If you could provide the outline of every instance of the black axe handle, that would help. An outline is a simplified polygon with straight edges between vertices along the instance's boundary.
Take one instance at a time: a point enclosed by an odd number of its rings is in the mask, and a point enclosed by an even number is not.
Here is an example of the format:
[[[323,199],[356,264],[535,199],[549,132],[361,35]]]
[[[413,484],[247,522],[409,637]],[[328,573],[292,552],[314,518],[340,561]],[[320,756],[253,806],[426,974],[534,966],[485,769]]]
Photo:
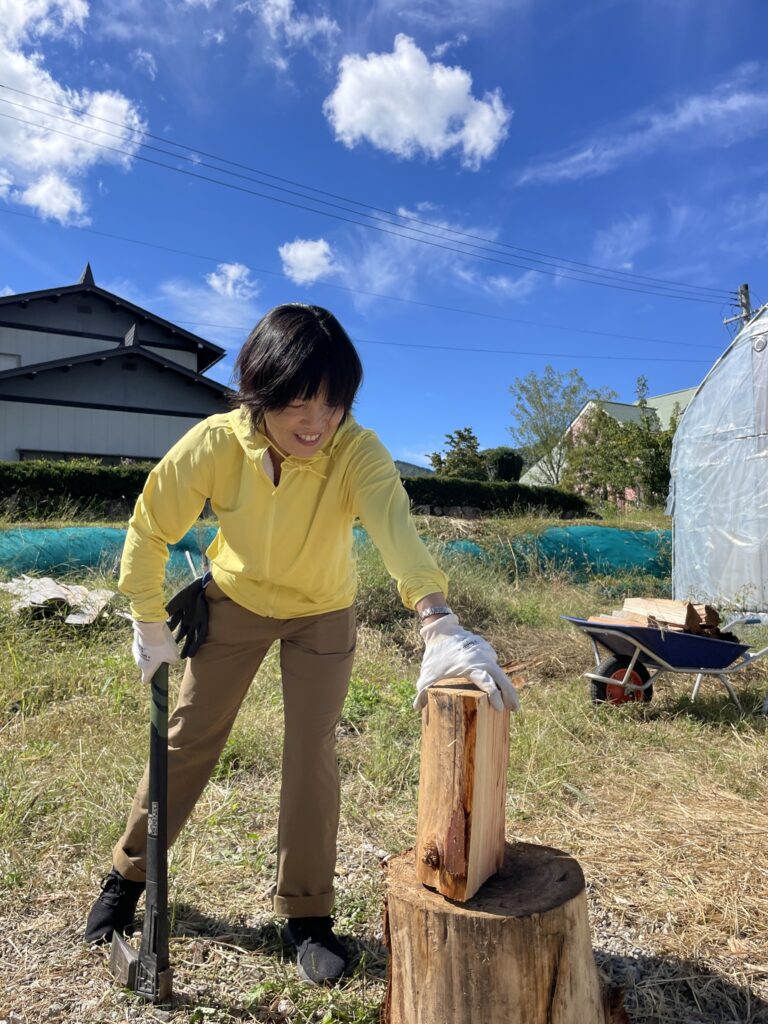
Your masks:
[[[155,673],[151,682],[150,744],[147,835],[147,868],[145,914],[137,967],[136,992],[153,1002],[163,1001],[171,996],[172,973],[169,964],[168,889],[167,878],[167,801],[168,779],[167,755],[168,715],[168,664],[162,664]]]

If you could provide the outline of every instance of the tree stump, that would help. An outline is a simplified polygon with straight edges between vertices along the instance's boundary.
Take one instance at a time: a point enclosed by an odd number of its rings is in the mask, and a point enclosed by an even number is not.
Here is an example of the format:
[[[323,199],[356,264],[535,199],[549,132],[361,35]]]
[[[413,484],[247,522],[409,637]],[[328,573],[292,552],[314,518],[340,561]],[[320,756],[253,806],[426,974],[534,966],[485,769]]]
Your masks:
[[[419,880],[452,899],[465,900],[471,898],[484,882],[501,867],[504,859],[506,775],[509,753],[509,711],[494,711],[486,694],[466,681],[453,681],[430,687],[422,721],[416,871]]]
[[[503,866],[468,902],[457,903],[425,887],[415,875],[413,850],[389,861],[384,934],[390,951],[389,984],[383,1015],[383,1024],[603,1024],[627,1018],[608,1016],[592,952],[583,872],[576,861],[564,853],[548,847],[519,843],[506,845]]]

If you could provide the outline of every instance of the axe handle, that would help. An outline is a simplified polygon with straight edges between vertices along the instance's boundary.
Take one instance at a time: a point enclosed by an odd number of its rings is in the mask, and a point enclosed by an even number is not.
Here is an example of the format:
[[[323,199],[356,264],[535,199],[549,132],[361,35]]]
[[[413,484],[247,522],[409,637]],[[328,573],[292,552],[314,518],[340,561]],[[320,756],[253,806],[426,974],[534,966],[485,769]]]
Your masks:
[[[168,779],[167,756],[168,710],[168,664],[161,664],[151,681],[151,707],[147,837],[147,865],[145,914],[139,958],[147,965],[153,962],[155,974],[163,974],[169,967],[168,924],[167,847],[167,783]]]

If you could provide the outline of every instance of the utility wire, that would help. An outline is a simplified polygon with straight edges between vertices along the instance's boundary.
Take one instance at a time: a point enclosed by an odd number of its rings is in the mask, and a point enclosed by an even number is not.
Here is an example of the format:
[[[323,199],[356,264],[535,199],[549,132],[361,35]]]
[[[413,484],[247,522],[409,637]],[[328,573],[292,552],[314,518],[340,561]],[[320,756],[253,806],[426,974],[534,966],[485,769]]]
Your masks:
[[[449,238],[442,234],[409,227],[407,225],[393,224],[390,220],[348,209],[348,207],[307,196],[295,190],[258,181],[252,177],[223,169],[186,155],[172,153],[164,149],[145,143],[138,143],[139,147],[170,157],[175,160],[182,160],[196,167],[203,167],[216,172],[228,174],[237,178],[262,185],[301,198],[352,214],[357,217],[363,216],[377,222],[400,228],[404,227],[408,230],[426,238],[422,238],[391,231],[385,233],[395,234],[413,241],[423,242],[476,258],[483,258],[480,253],[490,253],[498,258],[498,251],[492,248]],[[507,261],[485,257],[493,262],[497,262],[530,272],[539,272],[552,276],[584,283],[601,283],[605,281],[609,282],[610,286],[630,290],[638,291],[640,289],[628,289],[622,285],[613,283],[618,279],[589,271],[576,272],[581,275],[562,273],[562,268],[541,260],[527,258],[528,261],[523,263]],[[48,124],[36,122],[30,122],[20,118],[15,118],[11,115],[0,113],[0,115],[27,124],[45,131],[50,131],[109,150],[112,148],[95,142],[78,135],[73,135],[62,130],[53,128]],[[658,288],[644,289],[644,293],[663,295],[669,297],[693,299],[697,301],[712,301],[710,300],[701,300],[698,295],[689,295],[685,293],[672,292],[664,286],[664,291]],[[35,108],[4,99],[0,99],[4,103],[40,114],[44,117],[54,116]],[[427,237],[454,242],[465,247],[461,249],[426,241]],[[123,142],[123,135],[117,135],[96,127],[95,131],[110,138]],[[195,175],[228,188],[230,183],[216,179],[212,179],[205,176]],[[126,151],[120,150],[121,154],[129,158],[143,159],[150,163],[154,162]],[[57,121],[72,124],[77,127],[81,127],[78,122],[55,115]],[[158,164],[170,170],[184,173],[183,169],[165,164]],[[262,193],[253,193],[261,197],[280,202],[277,197],[266,195]],[[541,263],[549,270],[541,270],[537,267],[530,266],[530,262]],[[375,226],[357,220],[350,222],[368,228]],[[319,213],[328,213],[313,208],[301,207]],[[342,220],[346,218],[336,218]],[[477,252],[471,250],[480,250]]]
[[[183,168],[175,167],[152,158],[94,141],[51,126],[29,121],[1,111],[0,116],[40,130],[70,138],[102,150],[115,153],[125,158],[138,160],[154,166],[235,191],[261,198],[380,232],[484,261],[542,274],[551,277],[642,294],[722,306],[723,299],[717,300],[656,289],[640,288],[530,266],[526,264],[463,249],[381,227],[376,224],[369,224],[300,203],[267,194]],[[163,151],[167,155],[177,159],[177,155]]]
[[[482,311],[428,302],[421,300],[354,288],[330,282],[316,281],[313,286],[338,290],[354,295],[370,297],[447,312],[511,323],[546,330],[555,330],[592,336],[680,347],[702,348],[701,343],[676,341],[645,336],[640,336],[558,324],[551,324]],[[74,229],[95,236],[218,264],[234,262],[228,257],[213,256],[78,225]],[[178,324],[221,329],[248,331],[253,325],[244,326],[196,321],[175,320]],[[0,213],[37,221],[47,225],[47,220],[37,215],[0,207]],[[239,262],[252,272],[290,280],[285,273]]]
[[[448,346],[434,346],[421,343],[382,341],[356,338],[352,339],[358,344],[388,346],[402,348],[415,348],[426,349],[437,352],[449,351],[518,356],[542,356],[550,358],[584,359],[606,361],[627,361],[632,362],[640,360],[647,362],[704,364],[711,365],[711,360],[701,359],[649,357],[642,353],[636,356],[621,356],[555,352],[543,352],[539,350],[503,350],[478,347]]]
[[[147,138],[216,160],[219,164],[224,164],[297,187],[375,212],[385,214],[387,218],[386,223],[391,223],[394,218],[405,222],[438,229],[442,233],[435,237],[446,238],[446,232],[509,251],[523,254],[530,258],[543,257],[532,261],[550,266],[554,265],[551,261],[568,264],[582,268],[589,273],[596,271],[600,272],[599,276],[611,275],[609,279],[642,281],[659,284],[680,290],[697,291],[707,294],[726,296],[730,299],[734,293],[724,289],[685,283],[607,268],[512,245],[445,225],[388,210],[264,171],[176,141],[172,139],[128,126],[122,123],[97,115],[76,107],[43,97],[0,83],[0,89],[42,101],[77,114],[82,117],[86,117],[119,127],[123,131]],[[170,154],[166,151],[141,143],[144,147],[198,164],[202,162],[180,154]],[[48,116],[47,112],[2,98],[3,102]],[[349,211],[348,206],[338,207],[334,204],[326,204],[360,215],[357,211]],[[233,173],[220,166],[212,169],[225,173]],[[266,182],[259,181],[256,183],[279,189]],[[104,132],[105,134],[122,139],[123,135],[117,136]],[[60,118],[71,123],[78,124],[68,119]],[[432,232],[419,232],[426,235]],[[280,189],[296,194],[290,190]],[[302,195],[302,198],[313,198]],[[378,221],[382,218],[371,218]],[[203,166],[212,167],[208,163]],[[256,179],[246,178],[252,181]]]

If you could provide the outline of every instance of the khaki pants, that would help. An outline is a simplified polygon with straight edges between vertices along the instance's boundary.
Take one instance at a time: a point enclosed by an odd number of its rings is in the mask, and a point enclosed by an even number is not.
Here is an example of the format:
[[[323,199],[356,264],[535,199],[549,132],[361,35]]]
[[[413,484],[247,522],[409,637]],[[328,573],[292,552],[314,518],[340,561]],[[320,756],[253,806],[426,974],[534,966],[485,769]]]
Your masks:
[[[355,644],[355,618],[353,608],[307,617],[283,620],[258,616],[230,600],[213,581],[205,591],[209,607],[208,639],[186,666],[177,705],[168,723],[168,843],[173,843],[208,781],[229,734],[242,701],[270,645],[279,639],[285,723],[278,837],[277,881],[273,903],[276,912],[287,917],[324,916],[331,912],[339,814],[339,781],[335,747],[335,731],[350,680]],[[148,775],[146,770],[134,799],[125,832],[113,850],[113,864],[124,877],[138,882],[145,879]]]

